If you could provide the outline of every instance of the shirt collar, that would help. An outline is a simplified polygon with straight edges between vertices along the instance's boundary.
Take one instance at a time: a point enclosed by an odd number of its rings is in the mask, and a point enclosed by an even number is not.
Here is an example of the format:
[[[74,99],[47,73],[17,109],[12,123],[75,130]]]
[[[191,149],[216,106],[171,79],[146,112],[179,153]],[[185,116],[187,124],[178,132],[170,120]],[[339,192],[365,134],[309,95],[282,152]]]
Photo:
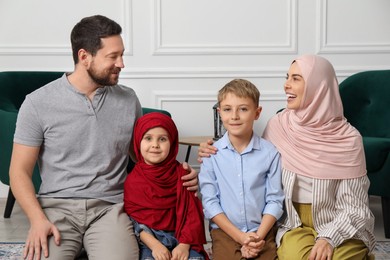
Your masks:
[[[261,150],[261,144],[260,146],[261,138],[255,133],[253,133],[252,137],[248,145],[245,149],[241,154],[247,153],[253,150]],[[226,149],[235,150],[229,139],[228,134],[228,132],[227,131],[219,141],[218,140],[220,149]]]

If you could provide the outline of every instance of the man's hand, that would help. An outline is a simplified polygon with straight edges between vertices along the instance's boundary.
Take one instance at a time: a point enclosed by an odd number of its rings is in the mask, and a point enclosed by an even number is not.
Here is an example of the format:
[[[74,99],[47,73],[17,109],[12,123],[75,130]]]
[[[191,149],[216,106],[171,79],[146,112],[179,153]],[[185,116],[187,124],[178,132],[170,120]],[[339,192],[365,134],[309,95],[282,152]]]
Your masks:
[[[199,188],[198,183],[198,173],[185,162],[183,162],[183,168],[189,172],[189,173],[181,177],[181,178],[184,182],[183,181],[183,185],[187,187],[188,190],[192,191],[197,192]],[[196,196],[196,193],[195,194]]]
[[[43,255],[47,258],[49,256],[48,243],[48,236],[54,236],[54,241],[57,246],[59,246],[61,237],[59,232],[56,226],[47,220],[43,221],[40,221],[36,223],[32,223],[28,234],[23,253],[23,258],[26,259],[31,260],[35,259],[40,260],[41,258],[41,251],[43,251]]]
[[[216,154],[217,150],[217,148],[211,145],[215,142],[214,141],[210,139],[205,143],[200,143],[198,150],[198,159],[197,159],[199,163],[202,163],[202,157],[210,157],[211,154]]]
[[[333,248],[326,239],[320,239],[322,238],[318,239],[313,247],[309,256],[308,260],[331,260],[332,258],[333,252]]]

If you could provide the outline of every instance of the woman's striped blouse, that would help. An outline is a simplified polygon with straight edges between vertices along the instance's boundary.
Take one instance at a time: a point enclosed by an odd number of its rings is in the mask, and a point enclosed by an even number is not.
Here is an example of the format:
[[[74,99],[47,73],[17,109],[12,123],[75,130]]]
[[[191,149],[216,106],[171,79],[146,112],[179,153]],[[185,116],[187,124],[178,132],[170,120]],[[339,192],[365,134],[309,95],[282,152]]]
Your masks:
[[[317,238],[322,237],[327,238],[335,248],[346,240],[352,238],[362,240],[367,246],[371,252],[374,248],[375,244],[375,237],[373,233],[374,227],[374,216],[369,208],[368,191],[370,182],[367,176],[350,179],[313,179],[312,193],[313,197],[312,204],[312,211],[314,228],[318,234]],[[281,224],[278,230],[276,238],[277,245],[279,246],[282,237],[287,231],[300,226],[301,221],[292,203],[292,193],[296,174],[283,168],[282,177],[283,188],[285,193],[285,213],[281,220]]]

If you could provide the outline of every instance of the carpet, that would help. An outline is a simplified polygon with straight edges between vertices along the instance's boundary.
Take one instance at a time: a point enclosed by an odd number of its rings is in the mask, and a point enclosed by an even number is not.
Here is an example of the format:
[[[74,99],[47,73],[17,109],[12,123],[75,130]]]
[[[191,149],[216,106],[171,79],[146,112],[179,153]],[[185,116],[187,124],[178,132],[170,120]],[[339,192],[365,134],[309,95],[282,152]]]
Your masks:
[[[1,242],[0,245],[0,259],[3,260],[9,260],[24,259],[22,258],[24,243],[16,243],[8,242],[10,243],[5,242]]]
[[[24,243],[22,242],[0,242],[0,260],[19,260],[23,259],[22,254],[23,256]],[[86,255],[83,255],[77,258],[79,260],[86,260],[88,259]]]
[[[377,241],[374,251],[375,259],[378,260],[389,260],[390,258],[390,242],[388,241]]]
[[[0,259],[3,260],[18,260],[22,259],[22,255],[24,244],[25,243],[0,242]],[[390,242],[388,241],[378,241],[374,250],[375,259],[378,260],[389,260],[390,258]]]

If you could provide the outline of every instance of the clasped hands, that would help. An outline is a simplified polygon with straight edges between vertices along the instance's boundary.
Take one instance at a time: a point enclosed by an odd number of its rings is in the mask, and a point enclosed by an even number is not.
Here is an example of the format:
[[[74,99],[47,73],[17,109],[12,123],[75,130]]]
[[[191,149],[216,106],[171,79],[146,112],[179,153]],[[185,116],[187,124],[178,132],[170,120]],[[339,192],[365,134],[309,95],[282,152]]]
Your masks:
[[[244,233],[244,236],[242,240],[242,244],[241,251],[242,257],[247,258],[253,258],[257,257],[265,245],[265,240],[261,239],[257,234],[253,232],[248,232],[250,233]]]

